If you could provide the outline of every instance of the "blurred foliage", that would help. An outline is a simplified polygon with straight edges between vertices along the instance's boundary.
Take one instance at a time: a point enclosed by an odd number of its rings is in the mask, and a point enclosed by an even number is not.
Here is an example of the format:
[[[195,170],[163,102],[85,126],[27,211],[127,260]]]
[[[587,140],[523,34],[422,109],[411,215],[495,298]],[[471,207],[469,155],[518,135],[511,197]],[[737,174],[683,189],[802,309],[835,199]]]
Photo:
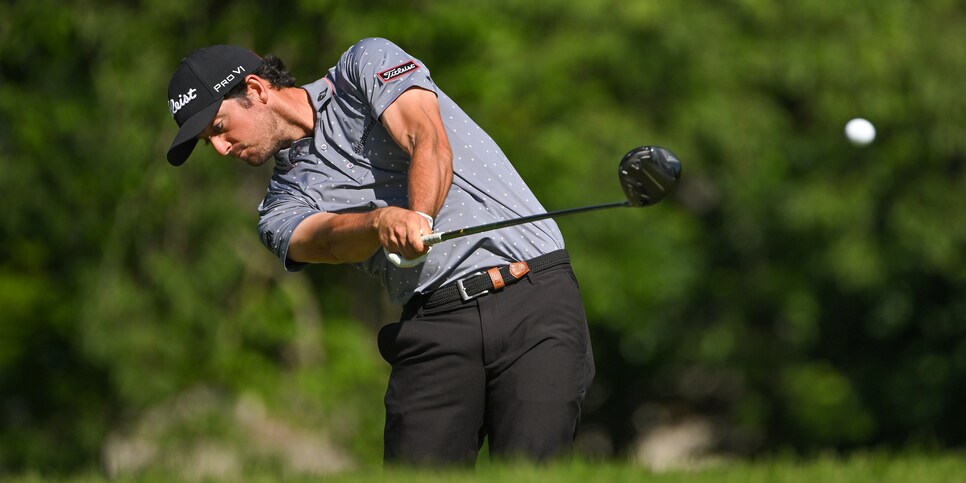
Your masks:
[[[966,444],[966,249],[966,220],[957,210],[966,204],[966,99],[960,94],[966,70],[966,5],[951,1],[774,2],[753,0],[675,2],[526,0],[425,2],[307,0],[270,2],[36,0],[0,3],[0,190],[8,205],[0,217],[0,473],[32,468],[60,472],[106,464],[109,442],[134,437],[152,411],[200,390],[228,409],[251,400],[274,420],[327,435],[363,466],[381,460],[382,389],[388,372],[375,350],[374,331],[395,316],[376,284],[347,267],[315,267],[287,275],[254,236],[255,213],[271,169],[249,169],[200,151],[183,168],[168,167],[163,155],[175,132],[164,102],[168,78],[183,55],[205,44],[234,43],[281,56],[304,84],[320,77],[352,42],[367,36],[389,37],[431,67],[435,81],[496,139],[550,210],[621,199],[614,169],[622,153],[643,143],[672,149],[684,163],[684,179],[673,199],[647,210],[618,210],[560,220],[582,284],[600,372],[587,401],[584,426],[606,436],[607,445],[581,445],[593,455],[626,454],[647,428],[696,415],[712,418],[721,432],[717,450],[736,453],[912,445],[951,447]],[[859,148],[846,143],[841,127],[856,115],[870,119],[879,131],[875,144]],[[217,412],[186,435],[172,425],[174,438],[232,437],[232,419]]]

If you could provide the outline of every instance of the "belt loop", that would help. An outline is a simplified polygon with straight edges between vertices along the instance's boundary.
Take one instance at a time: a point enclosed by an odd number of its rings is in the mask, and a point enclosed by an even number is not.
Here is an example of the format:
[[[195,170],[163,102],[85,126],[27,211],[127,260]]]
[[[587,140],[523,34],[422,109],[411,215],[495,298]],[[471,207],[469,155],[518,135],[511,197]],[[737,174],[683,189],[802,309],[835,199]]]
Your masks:
[[[489,269],[488,268],[487,273],[489,276],[494,289],[495,290],[500,290],[505,287],[505,283],[498,267],[493,267]],[[511,271],[512,274],[512,268]]]

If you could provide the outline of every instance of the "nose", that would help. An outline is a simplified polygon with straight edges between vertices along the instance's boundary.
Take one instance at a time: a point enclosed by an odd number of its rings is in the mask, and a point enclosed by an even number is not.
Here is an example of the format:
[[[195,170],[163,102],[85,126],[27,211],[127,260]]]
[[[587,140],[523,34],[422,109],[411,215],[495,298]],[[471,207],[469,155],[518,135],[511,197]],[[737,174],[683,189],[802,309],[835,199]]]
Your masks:
[[[231,144],[220,135],[217,136],[213,136],[209,138],[210,142],[214,148],[219,154],[223,156],[227,156],[231,148]]]

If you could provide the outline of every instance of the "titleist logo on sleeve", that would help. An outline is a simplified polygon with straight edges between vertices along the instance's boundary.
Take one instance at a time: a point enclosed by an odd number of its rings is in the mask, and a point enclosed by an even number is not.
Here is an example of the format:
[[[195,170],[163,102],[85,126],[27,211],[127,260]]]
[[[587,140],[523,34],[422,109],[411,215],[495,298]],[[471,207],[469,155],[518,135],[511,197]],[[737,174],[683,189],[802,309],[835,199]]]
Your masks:
[[[411,60],[399,65],[388,69],[378,73],[378,76],[384,81],[389,81],[416,69],[420,66]]]

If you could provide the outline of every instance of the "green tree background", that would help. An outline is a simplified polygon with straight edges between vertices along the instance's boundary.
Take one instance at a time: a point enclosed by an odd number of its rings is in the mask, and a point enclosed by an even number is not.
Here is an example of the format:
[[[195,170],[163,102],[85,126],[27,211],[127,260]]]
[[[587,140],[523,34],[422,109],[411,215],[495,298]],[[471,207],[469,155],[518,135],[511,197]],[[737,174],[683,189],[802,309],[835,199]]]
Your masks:
[[[962,447],[966,441],[966,216],[966,96],[966,4],[948,0],[860,0],[855,2],[731,0],[363,2],[313,0],[213,2],[208,0],[18,1],[0,3],[0,242],[0,474],[34,469],[67,472],[99,467],[113,474],[215,454],[230,462],[265,461],[287,471],[320,471],[377,464],[381,456],[382,394],[388,370],[375,349],[374,332],[396,315],[376,283],[347,267],[316,266],[297,274],[286,274],[255,236],[256,211],[271,169],[249,169],[204,150],[182,168],[170,168],[163,156],[176,130],[164,104],[168,79],[183,55],[209,43],[234,43],[281,56],[303,84],[319,78],[354,41],[369,36],[388,37],[429,65],[438,84],[497,140],[548,209],[621,200],[615,170],[622,153],[642,144],[659,144],[677,153],[685,168],[683,181],[673,199],[647,210],[614,210],[560,220],[585,297],[598,363],[598,378],[588,397],[579,449],[591,457],[628,458],[643,438],[661,426],[700,417],[714,429],[709,451],[741,455],[882,447]],[[841,133],[847,119],[868,117],[879,129],[875,144],[856,148]]]

